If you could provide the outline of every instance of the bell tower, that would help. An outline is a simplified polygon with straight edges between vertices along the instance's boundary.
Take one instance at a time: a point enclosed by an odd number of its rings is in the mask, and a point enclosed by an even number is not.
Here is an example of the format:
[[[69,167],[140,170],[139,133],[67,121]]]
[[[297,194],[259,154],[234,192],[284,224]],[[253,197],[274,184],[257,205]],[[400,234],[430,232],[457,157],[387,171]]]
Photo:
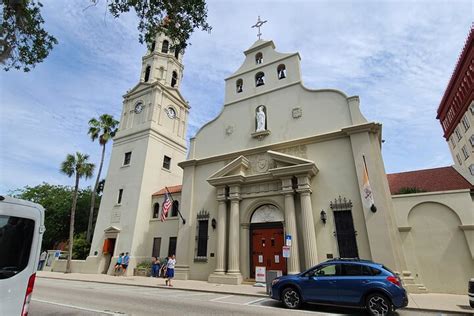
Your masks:
[[[155,40],[149,45],[147,53],[142,59],[142,67],[140,81],[143,82],[153,82],[158,81],[164,85],[175,88],[179,87],[182,77],[184,67],[182,63],[183,53],[181,49],[171,41],[168,37],[161,33],[157,35]]]
[[[148,45],[147,51],[142,58],[142,65],[139,82],[123,96],[123,105],[119,129],[114,139],[110,162],[88,261],[93,261],[98,273],[105,272],[112,273],[113,267],[110,263],[122,252],[130,252],[130,266],[127,273],[133,271],[133,267],[139,262],[150,256],[151,251],[144,246],[147,242],[151,217],[153,213],[152,206],[152,194],[167,186],[182,184],[182,170],[177,164],[186,159],[186,132],[189,107],[179,90],[184,68],[182,63],[183,51],[175,48],[172,41],[163,34],[158,34],[154,42]],[[114,243],[114,253],[103,252],[104,246]]]

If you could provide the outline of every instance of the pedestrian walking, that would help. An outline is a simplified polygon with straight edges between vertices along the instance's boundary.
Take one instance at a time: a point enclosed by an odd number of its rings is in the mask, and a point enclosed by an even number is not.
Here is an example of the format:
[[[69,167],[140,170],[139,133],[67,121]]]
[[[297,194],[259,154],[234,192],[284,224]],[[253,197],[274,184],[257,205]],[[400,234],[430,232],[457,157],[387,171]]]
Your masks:
[[[44,250],[40,255],[39,261],[38,268],[39,271],[43,270],[44,265],[47,257],[47,252]]]
[[[174,270],[176,262],[175,256],[174,254],[168,259],[167,266],[167,278],[165,282],[166,285],[172,287],[172,280],[174,277]]]
[[[126,252],[124,258],[123,256],[122,264],[123,274],[126,274],[126,271],[129,264],[129,254],[130,253]]]
[[[114,273],[115,275],[119,274],[121,269],[124,253],[120,253],[120,254],[114,267]]]

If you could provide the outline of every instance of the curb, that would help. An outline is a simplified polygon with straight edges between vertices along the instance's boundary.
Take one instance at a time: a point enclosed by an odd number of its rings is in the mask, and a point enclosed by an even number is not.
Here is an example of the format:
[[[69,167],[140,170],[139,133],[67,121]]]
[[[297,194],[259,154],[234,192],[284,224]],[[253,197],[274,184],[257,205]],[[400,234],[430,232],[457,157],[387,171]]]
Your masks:
[[[130,284],[117,282],[105,281],[81,280],[74,279],[43,276],[37,276],[37,278],[60,280],[74,281],[83,282],[95,283],[104,284],[109,284],[129,286],[137,287],[156,288],[166,289],[173,290],[181,290],[195,292],[200,292],[220,294],[230,294],[243,296],[258,297],[269,297],[268,295],[264,294],[257,293],[253,294],[247,293],[241,293],[221,291],[216,290],[198,289],[183,288],[175,287],[170,287],[163,285],[154,285],[134,284]]]
[[[221,291],[216,290],[196,289],[170,287],[163,285],[155,285],[133,284],[124,283],[108,281],[79,280],[75,279],[56,277],[41,276],[37,276],[37,278],[60,280],[72,281],[93,283],[121,285],[135,287],[157,288],[173,290],[181,290],[195,292],[201,292],[219,294],[230,294],[243,296],[256,297],[265,297],[269,298],[269,296],[265,294],[261,294],[257,293],[253,294],[245,293],[241,293]],[[474,315],[474,310],[470,311],[456,311],[444,309],[414,308],[416,307],[406,307],[399,310],[421,311],[424,312],[436,312],[457,314],[461,315],[472,314]]]
[[[406,307],[399,310],[403,310],[418,311],[427,312],[435,312],[446,313],[464,315],[473,314],[474,316],[474,311],[456,311],[444,309],[436,309],[420,308],[410,307]]]

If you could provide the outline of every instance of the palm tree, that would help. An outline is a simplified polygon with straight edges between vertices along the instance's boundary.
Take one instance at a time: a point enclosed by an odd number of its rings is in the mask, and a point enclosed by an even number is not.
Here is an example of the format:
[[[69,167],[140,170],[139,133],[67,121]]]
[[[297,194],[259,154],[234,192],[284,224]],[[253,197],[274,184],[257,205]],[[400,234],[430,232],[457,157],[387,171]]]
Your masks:
[[[76,208],[79,185],[79,179],[83,177],[88,178],[92,177],[94,168],[94,164],[88,162],[89,157],[87,154],[83,154],[77,151],[75,155],[69,154],[66,157],[65,161],[63,161],[61,165],[60,171],[65,174],[69,177],[75,176],[75,186],[71,211],[70,221],[69,242],[68,250],[69,254],[67,260],[66,273],[71,273],[71,264],[73,244],[75,212]]]
[[[90,243],[91,241],[93,228],[92,230],[93,217],[95,205],[95,196],[99,186],[100,178],[101,173],[103,165],[105,153],[105,147],[107,143],[115,134],[117,130],[118,121],[114,119],[111,115],[107,114],[103,114],[98,119],[92,118],[89,122],[89,129],[88,133],[92,141],[99,139],[99,143],[102,148],[102,152],[101,159],[96,180],[94,188],[91,193],[91,204],[87,231],[86,240]]]

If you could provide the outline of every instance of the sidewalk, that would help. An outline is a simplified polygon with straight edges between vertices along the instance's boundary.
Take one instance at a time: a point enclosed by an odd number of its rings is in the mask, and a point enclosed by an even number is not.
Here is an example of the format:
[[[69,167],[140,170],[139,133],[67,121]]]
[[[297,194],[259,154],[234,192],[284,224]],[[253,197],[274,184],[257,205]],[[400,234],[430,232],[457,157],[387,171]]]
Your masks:
[[[442,312],[453,312],[467,314],[474,314],[474,309],[469,308],[468,295],[439,294],[409,294],[409,302],[408,309],[437,311]],[[148,287],[160,287],[169,288],[164,286],[164,278],[140,277],[136,276],[118,277],[101,274],[83,274],[75,273],[67,274],[56,272],[37,271],[37,278],[43,278],[69,280],[115,284]],[[254,287],[248,284],[236,285],[215,284],[204,281],[189,280],[185,281],[181,280],[173,280],[173,286],[170,290],[174,289],[205,292],[253,296],[267,297],[265,289],[260,287]]]

